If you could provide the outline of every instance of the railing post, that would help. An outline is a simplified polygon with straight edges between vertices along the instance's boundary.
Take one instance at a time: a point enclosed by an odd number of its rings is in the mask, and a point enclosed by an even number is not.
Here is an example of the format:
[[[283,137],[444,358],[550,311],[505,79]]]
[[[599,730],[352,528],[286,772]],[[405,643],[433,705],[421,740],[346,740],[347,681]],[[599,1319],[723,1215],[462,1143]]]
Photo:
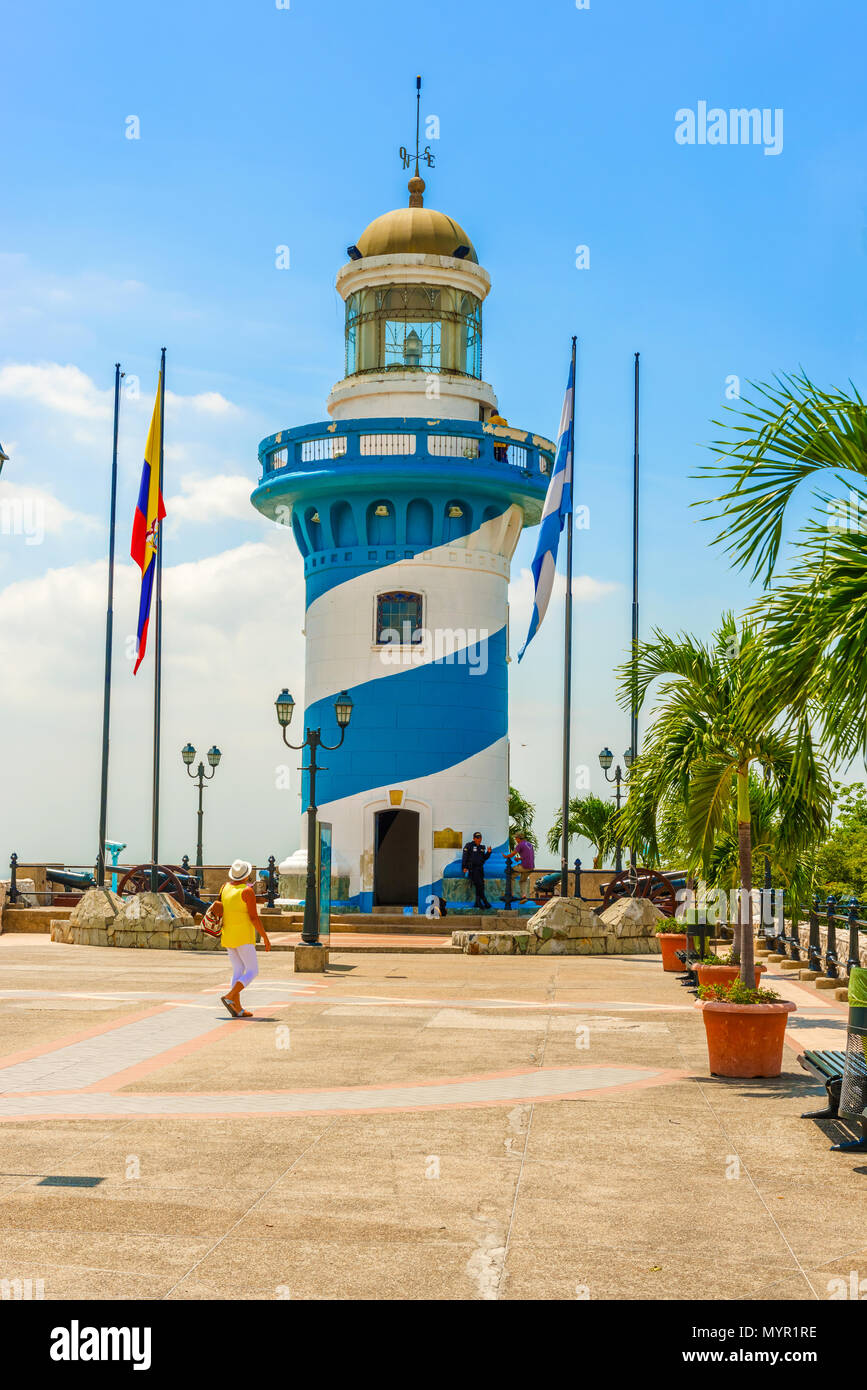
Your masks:
[[[511,856],[507,855],[505,861],[505,882],[504,907],[507,911],[511,910],[513,902],[512,887],[513,865]]]
[[[770,889],[764,889],[764,893],[767,901],[767,908],[771,921],[774,935],[776,951],[785,956],[789,945],[786,934],[785,925],[785,912],[775,913],[775,897]]]
[[[799,932],[799,923],[798,919],[799,909],[796,897],[792,905],[791,931],[790,946],[790,958],[795,961],[801,962],[801,950]],[[785,919],[785,907],[783,913]]]
[[[827,928],[827,940],[825,958],[827,967],[825,977],[829,979],[838,979],[837,958],[836,927],[835,919],[837,903],[835,895],[829,894],[826,900]]]
[[[580,858],[576,858],[574,862],[575,882],[575,897],[583,902],[583,896],[581,892],[581,877],[582,867]]]
[[[17,881],[17,868],[18,858],[17,853],[12,852],[10,860],[10,882],[9,901],[11,905],[15,904],[18,898]]]
[[[850,902],[848,917],[849,937],[848,956],[846,969],[848,976],[854,968],[860,968],[860,931],[858,919],[859,905],[857,897],[853,895]]]
[[[819,897],[817,891],[814,895],[809,915],[809,931],[808,958],[809,970],[821,973],[822,965],[821,946],[818,915],[819,909]]]
[[[191,870],[190,871],[189,855],[185,854],[182,859],[182,869],[185,874],[189,874]]]
[[[760,890],[761,918],[760,936],[763,940],[765,948],[775,950],[779,949],[779,944],[776,939],[775,923],[771,908],[770,891],[766,886]]]
[[[270,909],[274,907],[279,885],[275,865],[276,863],[275,856],[271,855],[268,861],[268,880],[267,903]]]

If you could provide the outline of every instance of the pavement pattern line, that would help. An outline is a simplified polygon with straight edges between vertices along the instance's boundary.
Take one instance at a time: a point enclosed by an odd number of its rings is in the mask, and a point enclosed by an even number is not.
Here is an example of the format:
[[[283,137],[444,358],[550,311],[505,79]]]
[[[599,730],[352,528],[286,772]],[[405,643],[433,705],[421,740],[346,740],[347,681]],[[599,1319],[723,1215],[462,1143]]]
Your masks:
[[[687,1012],[695,1006],[691,1003],[669,1004],[614,1000],[590,1001],[554,1001],[460,998],[422,998],[397,995],[358,995],[341,993],[341,1001],[359,1004],[399,1005],[426,1008],[484,1009],[522,1011],[558,1011],[583,1013],[589,1010],[628,1012],[674,1013]],[[0,990],[0,999],[112,999],[121,1002],[156,1001],[167,1003],[194,1003],[209,995],[220,997],[224,987],[209,986],[195,993],[176,993],[168,991],[110,992],[103,993],[30,989]],[[267,992],[287,992],[291,998],[303,1002],[318,1001],[318,991],[328,988],[326,984],[298,985],[268,981]],[[244,997],[251,998],[257,987],[250,986]],[[0,1058],[0,1067],[5,1059]]]
[[[55,1042],[26,1054],[0,1060],[0,1096],[23,1093],[82,1090],[105,1083],[147,1063],[160,1065],[191,1044],[202,1044],[212,1035],[220,1034],[233,1022],[227,1015],[222,1019],[208,1006],[193,1010],[183,1004],[169,1004],[130,1019],[122,1019],[76,1036],[64,1043]],[[264,1004],[260,996],[250,1000],[258,1007],[271,1007]]]
[[[76,1119],[191,1117],[195,1118],[349,1114],[478,1107],[584,1098],[671,1083],[690,1074],[680,1071],[604,1064],[600,1066],[535,1067],[496,1074],[439,1081],[291,1091],[150,1093],[94,1091],[0,1096],[0,1121],[53,1118]]]

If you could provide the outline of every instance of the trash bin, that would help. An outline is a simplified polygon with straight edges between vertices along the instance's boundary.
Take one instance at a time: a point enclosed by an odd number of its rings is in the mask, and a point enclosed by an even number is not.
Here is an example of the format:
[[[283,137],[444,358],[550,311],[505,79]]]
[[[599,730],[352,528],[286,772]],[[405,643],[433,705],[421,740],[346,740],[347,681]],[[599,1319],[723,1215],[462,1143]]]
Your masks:
[[[839,1107],[839,1115],[864,1121],[867,1108],[867,968],[853,968],[850,975],[848,990],[849,1013],[847,1041]]]

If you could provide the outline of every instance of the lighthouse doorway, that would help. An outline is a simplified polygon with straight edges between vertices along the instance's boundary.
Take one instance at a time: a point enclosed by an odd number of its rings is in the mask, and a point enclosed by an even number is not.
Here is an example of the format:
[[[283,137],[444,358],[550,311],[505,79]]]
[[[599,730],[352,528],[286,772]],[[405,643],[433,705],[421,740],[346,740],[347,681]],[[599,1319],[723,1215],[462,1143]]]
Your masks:
[[[418,897],[419,844],[419,814],[408,810],[398,809],[382,811],[375,816],[374,905],[416,905]]]

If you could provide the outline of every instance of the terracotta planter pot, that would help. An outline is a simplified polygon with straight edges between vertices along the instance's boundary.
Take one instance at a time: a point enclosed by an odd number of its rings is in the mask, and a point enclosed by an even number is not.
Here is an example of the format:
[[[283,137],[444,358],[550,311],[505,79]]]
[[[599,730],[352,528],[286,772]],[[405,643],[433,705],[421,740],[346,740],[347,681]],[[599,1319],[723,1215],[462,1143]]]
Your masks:
[[[735,965],[708,965],[702,964],[697,967],[699,985],[720,985],[727,986],[739,977],[740,971],[739,967]],[[755,967],[755,989],[760,988],[760,982],[761,974],[765,972],[766,967],[758,963]]]
[[[699,1003],[705,1023],[711,1074],[736,1078],[775,1077],[781,1074],[783,1045],[788,1014],[796,1009],[795,1003],[783,1000],[764,1004],[746,1005],[708,1001]]]
[[[679,972],[684,970],[682,963],[676,959],[675,952],[687,950],[687,935],[680,933],[667,932],[657,934],[661,950],[663,970],[667,972]]]

